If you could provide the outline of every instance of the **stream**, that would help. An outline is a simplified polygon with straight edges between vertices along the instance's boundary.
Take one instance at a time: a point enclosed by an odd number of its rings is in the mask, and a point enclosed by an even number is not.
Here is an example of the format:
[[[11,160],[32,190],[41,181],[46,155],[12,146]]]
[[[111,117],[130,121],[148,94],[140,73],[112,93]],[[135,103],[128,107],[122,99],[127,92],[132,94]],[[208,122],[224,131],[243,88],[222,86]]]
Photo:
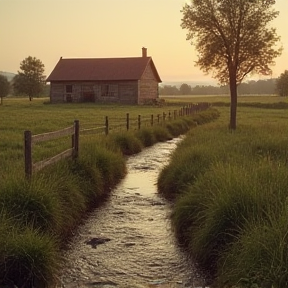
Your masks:
[[[58,288],[94,287],[103,288],[144,288],[148,287],[169,288],[189,288],[204,287],[200,276],[196,273],[193,265],[178,246],[171,230],[169,217],[171,210],[169,203],[157,194],[157,177],[164,165],[168,164],[170,155],[176,147],[177,143],[181,141],[181,137],[162,143],[158,143],[151,147],[145,149],[138,154],[127,158],[127,175],[116,187],[112,192],[108,201],[91,213],[85,224],[80,227],[78,232],[69,245],[69,249],[64,252],[65,262],[63,270],[60,275]]]

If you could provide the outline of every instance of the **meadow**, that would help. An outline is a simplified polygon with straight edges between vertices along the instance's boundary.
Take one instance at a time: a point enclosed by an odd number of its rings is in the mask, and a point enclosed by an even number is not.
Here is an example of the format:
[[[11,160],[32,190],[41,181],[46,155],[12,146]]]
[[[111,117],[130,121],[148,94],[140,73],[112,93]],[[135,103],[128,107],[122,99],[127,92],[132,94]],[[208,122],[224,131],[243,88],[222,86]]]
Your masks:
[[[4,104],[0,106],[0,128],[1,132],[0,149],[0,263],[0,287],[35,288],[48,287],[57,283],[57,272],[61,267],[61,260],[59,250],[63,248],[77,227],[90,210],[94,209],[109,197],[109,193],[116,184],[125,176],[126,170],[125,160],[127,155],[138,153],[144,148],[160,141],[165,141],[185,133],[192,127],[212,121],[218,117],[219,113],[214,109],[209,109],[197,114],[173,119],[168,119],[160,125],[151,125],[151,114],[169,115],[169,110],[182,108],[178,105],[173,105],[165,107],[149,106],[130,106],[85,104],[51,105],[42,103],[47,99],[34,99],[31,103],[26,99],[5,98]],[[45,133],[65,128],[72,125],[75,119],[80,120],[80,127],[103,126],[106,115],[111,120],[111,126],[116,127],[123,122],[122,128],[112,129],[108,135],[102,134],[80,134],[78,159],[64,159],[33,174],[29,179],[25,178],[24,167],[23,130],[31,130],[33,134]],[[54,139],[42,145],[33,145],[33,159],[37,161],[54,155],[71,146],[71,137],[65,137],[59,141]],[[131,119],[131,130],[126,131],[125,120],[128,112]],[[137,119],[140,114],[143,121],[140,129],[132,123]]]
[[[24,130],[30,130],[33,135],[59,130],[73,125],[74,120],[79,120],[80,124],[80,129],[88,129],[92,127],[100,127],[105,125],[105,117],[108,116],[111,128],[122,123],[122,130],[125,130],[126,113],[130,114],[132,129],[135,129],[137,119],[139,115],[147,120],[145,125],[149,125],[151,114],[155,115],[156,122],[156,115],[165,113],[168,115],[170,110],[172,114],[175,109],[178,111],[182,104],[161,107],[153,106],[135,106],[107,105],[79,104],[75,104],[71,103],[55,105],[47,104],[48,98],[35,98],[31,102],[24,98],[8,98],[4,99],[3,103],[0,107],[0,129],[1,133],[0,150],[0,182],[3,175],[19,173],[24,170]],[[58,153],[71,146],[71,141],[67,138],[40,144],[35,147],[33,156],[35,161],[39,161]]]
[[[158,183],[159,192],[175,202],[175,209],[171,218],[177,236],[187,244],[188,250],[202,267],[214,270],[219,287],[224,287],[224,283],[236,283],[241,275],[252,285],[238,287],[249,287],[276,278],[260,279],[248,273],[271,275],[265,270],[261,271],[254,265],[256,270],[247,271],[244,261],[232,263],[238,254],[242,257],[253,255],[258,251],[242,249],[250,240],[249,235],[258,236],[268,264],[271,255],[275,255],[276,274],[282,277],[281,284],[286,283],[286,275],[284,270],[286,246],[284,231],[285,219],[286,187],[286,153],[288,129],[287,120],[286,99],[273,96],[239,98],[238,118],[238,129],[232,133],[228,130],[229,112],[229,97],[204,97],[166,97],[164,106],[127,106],[103,104],[46,104],[47,98],[33,99],[5,98],[0,110],[0,129],[1,133],[0,148],[0,283],[6,287],[46,287],[50,283],[57,280],[57,271],[62,266],[59,251],[89,210],[93,209],[109,196],[109,191],[124,177],[126,172],[124,156],[140,152],[143,148],[185,133],[187,137],[172,156],[171,163],[160,175]],[[28,182],[24,175],[23,131],[30,130],[35,134],[50,132],[72,126],[75,119],[80,120],[80,127],[103,126],[106,115],[114,126],[123,123],[123,129],[117,128],[107,136],[103,134],[80,135],[80,148],[78,161],[64,160],[37,173]],[[163,125],[150,126],[151,114],[160,115],[179,109],[188,103],[211,102],[213,107],[191,116],[168,121]],[[33,159],[40,160],[55,154],[71,146],[71,138],[65,138],[59,141],[54,140],[33,148]],[[127,112],[133,120],[140,115],[147,120],[139,131],[134,124],[131,131],[126,132],[125,121]],[[275,247],[275,232],[283,250],[264,250],[265,245]],[[263,232],[259,223],[258,210],[267,216],[262,223],[268,229]],[[231,235],[240,242],[241,246],[232,245]],[[261,236],[269,235],[270,243],[263,242]],[[233,234],[239,227],[245,228],[244,232]],[[253,193],[252,200],[247,204],[250,189]],[[205,230],[191,229],[194,223]],[[234,254],[229,254],[226,248],[231,245]],[[262,265],[261,249],[258,262]],[[246,214],[239,217],[243,208]],[[272,227],[273,221],[279,224]],[[196,237],[192,231],[198,231]],[[247,192],[243,197],[242,190]]]
[[[222,100],[213,101],[221,115],[217,120],[189,131],[184,139],[173,154],[169,165],[162,170],[157,183],[159,192],[174,203],[171,218],[172,224],[177,238],[197,264],[199,269],[207,278],[207,286],[223,288],[229,287],[238,288],[279,288],[288,286],[288,245],[287,230],[288,222],[287,218],[288,180],[287,166],[288,156],[288,128],[287,99],[270,97],[245,98],[245,104],[239,96],[239,104],[236,131],[228,131],[229,109]]]

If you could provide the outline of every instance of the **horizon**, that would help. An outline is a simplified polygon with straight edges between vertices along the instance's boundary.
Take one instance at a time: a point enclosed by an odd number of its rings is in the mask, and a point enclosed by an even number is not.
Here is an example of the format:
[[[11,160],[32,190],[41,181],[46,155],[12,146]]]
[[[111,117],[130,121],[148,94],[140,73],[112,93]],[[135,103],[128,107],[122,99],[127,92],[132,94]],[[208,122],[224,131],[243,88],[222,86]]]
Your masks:
[[[140,57],[142,47],[147,47],[147,55],[151,57],[163,82],[180,81],[216,81],[211,75],[205,75],[194,63],[197,59],[197,51],[186,39],[186,31],[180,27],[182,15],[181,10],[184,4],[191,1],[181,0],[121,0],[36,0],[1,0],[0,25],[9,28],[0,30],[1,39],[0,70],[16,74],[20,67],[20,62],[29,56],[35,57],[41,60],[45,67],[45,75],[49,76],[62,55],[65,58],[101,58]],[[272,78],[276,78],[288,68],[288,34],[286,30],[286,17],[285,13],[288,9],[288,0],[276,0],[275,9],[281,12],[272,25],[281,37],[280,43],[283,47],[282,55],[275,60],[275,66],[271,67],[273,71]],[[245,80],[254,79],[260,79],[264,76],[252,75]]]

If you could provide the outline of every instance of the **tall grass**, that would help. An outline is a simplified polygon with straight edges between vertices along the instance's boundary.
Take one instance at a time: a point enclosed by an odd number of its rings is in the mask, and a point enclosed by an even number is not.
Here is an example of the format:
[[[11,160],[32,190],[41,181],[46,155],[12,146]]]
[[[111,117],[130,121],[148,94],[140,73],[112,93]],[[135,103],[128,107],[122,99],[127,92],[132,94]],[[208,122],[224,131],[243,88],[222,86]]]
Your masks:
[[[126,174],[125,155],[137,154],[144,147],[151,145],[157,141],[164,141],[181,132],[186,132],[189,128],[188,122],[193,126],[194,121],[190,119],[178,120],[175,126],[171,121],[171,127],[168,131],[167,125],[150,127],[146,127],[139,131],[121,132],[110,133],[108,136],[80,135],[80,147],[78,160],[63,160],[34,174],[30,181],[24,178],[23,167],[23,159],[21,139],[17,133],[23,128],[29,128],[27,115],[33,113],[33,131],[45,132],[53,130],[58,127],[56,116],[51,121],[51,127],[46,120],[46,113],[54,109],[62,112],[58,119],[62,124],[67,121],[67,115],[81,114],[83,118],[88,119],[86,113],[90,112],[91,106],[79,105],[43,106],[33,103],[25,104],[6,101],[3,108],[13,112],[16,105],[23,114],[15,133],[6,133],[4,128],[5,137],[0,152],[1,169],[0,192],[0,285],[6,285],[29,288],[46,287],[53,282],[56,271],[61,265],[60,250],[70,237],[72,232],[83,219],[87,212],[101,204],[108,197],[111,190]],[[50,154],[54,154],[69,146],[72,139],[64,139],[64,141],[47,143],[33,148],[33,160],[37,161]],[[108,106],[101,106],[106,114]],[[178,128],[186,127],[184,131]],[[9,121],[8,126],[13,124]]]
[[[200,270],[205,272],[212,277],[212,287],[262,287],[284,287],[288,286],[287,255],[287,217],[288,177],[287,168],[288,128],[286,111],[265,110],[257,111],[250,108],[241,107],[239,118],[241,122],[236,132],[229,133],[223,117],[227,117],[228,111],[224,109],[220,109],[223,113],[218,121],[192,130],[178,147],[172,156],[170,164],[163,169],[158,180],[158,191],[170,199],[174,199],[175,203],[171,218],[175,232],[180,242],[184,244],[191,255],[196,261]]]

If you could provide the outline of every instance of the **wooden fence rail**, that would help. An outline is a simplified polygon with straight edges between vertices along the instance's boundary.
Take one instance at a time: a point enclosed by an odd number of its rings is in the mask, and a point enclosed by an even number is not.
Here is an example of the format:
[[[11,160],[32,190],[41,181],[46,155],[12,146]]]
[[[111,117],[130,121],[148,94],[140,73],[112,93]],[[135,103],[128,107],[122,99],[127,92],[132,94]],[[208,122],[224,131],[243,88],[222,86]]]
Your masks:
[[[177,110],[169,111],[167,115],[165,112],[161,114],[147,116],[143,117],[140,115],[135,119],[132,120],[128,112],[123,120],[116,119],[117,124],[111,125],[109,118],[106,115],[104,124],[97,127],[79,129],[79,121],[75,120],[73,126],[65,128],[61,130],[36,135],[32,135],[32,131],[24,131],[24,147],[25,169],[25,176],[30,179],[33,173],[42,169],[47,166],[57,162],[60,160],[68,157],[77,158],[79,151],[79,135],[92,134],[104,134],[108,135],[110,130],[124,129],[128,130],[137,129],[141,129],[145,124],[146,126],[163,125],[167,121],[174,120],[178,117],[188,116],[199,111],[206,110],[210,105],[207,103],[201,103],[197,104],[193,104],[185,106],[178,111]],[[72,144],[70,148],[48,159],[43,160],[33,164],[32,155],[32,150],[33,144],[54,139],[71,135],[72,135]]]
[[[62,159],[69,157],[77,158],[79,150],[79,121],[75,120],[73,126],[56,131],[36,135],[32,135],[32,131],[24,131],[24,147],[25,169],[25,176],[30,179],[33,173],[42,169],[47,166],[57,162]],[[32,155],[32,150],[33,144],[40,142],[51,140],[63,137],[68,135],[72,135],[72,147],[48,159],[43,160],[33,164]]]

